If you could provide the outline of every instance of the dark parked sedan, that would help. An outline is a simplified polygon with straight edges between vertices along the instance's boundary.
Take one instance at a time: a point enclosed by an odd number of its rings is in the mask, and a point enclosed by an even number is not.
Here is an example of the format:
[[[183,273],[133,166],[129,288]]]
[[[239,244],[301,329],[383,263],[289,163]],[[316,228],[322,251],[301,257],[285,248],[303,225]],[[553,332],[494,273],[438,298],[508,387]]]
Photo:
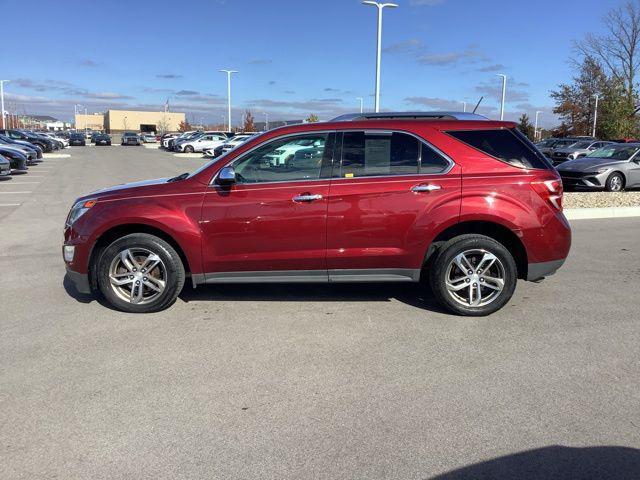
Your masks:
[[[585,157],[565,162],[558,166],[557,170],[561,176],[565,189],[579,188],[584,189],[603,189],[607,191],[621,191],[627,188],[640,187],[640,143],[634,144],[611,144],[597,150]]]
[[[26,141],[35,145],[39,146],[45,152],[50,152],[57,148],[57,144],[54,143],[53,140],[31,134],[31,133],[13,129],[0,129],[0,134],[5,135],[12,139]]]
[[[0,156],[0,177],[4,177],[7,176],[11,174],[11,165],[10,161],[1,155]]]
[[[0,146],[0,155],[4,156],[10,163],[12,171],[26,171],[28,161],[27,156],[20,152],[16,150]]]
[[[69,145],[72,146],[86,146],[86,141],[85,136],[81,133],[71,133],[69,137]]]
[[[111,145],[111,137],[107,134],[97,134],[92,137],[92,141],[96,146],[103,145]]]

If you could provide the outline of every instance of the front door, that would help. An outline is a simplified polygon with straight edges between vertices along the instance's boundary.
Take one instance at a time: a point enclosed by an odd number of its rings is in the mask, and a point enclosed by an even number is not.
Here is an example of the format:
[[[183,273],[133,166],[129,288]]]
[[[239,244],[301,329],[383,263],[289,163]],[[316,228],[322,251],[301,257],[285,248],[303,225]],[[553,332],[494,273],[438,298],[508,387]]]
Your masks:
[[[461,180],[459,168],[443,154],[415,137],[406,133],[373,130],[344,132],[341,145],[336,148],[336,165],[331,185],[327,224],[327,266],[330,281],[370,281],[377,280],[417,281],[422,266],[429,234],[443,220],[459,216]]]
[[[207,282],[224,281],[278,280],[295,281],[326,280],[326,222],[329,182],[327,165],[331,163],[335,135],[330,133],[316,133],[283,137],[269,142],[240,156],[231,163],[236,173],[236,183],[230,186],[223,186],[212,183],[205,196],[202,212],[201,226],[203,233],[203,258]]]

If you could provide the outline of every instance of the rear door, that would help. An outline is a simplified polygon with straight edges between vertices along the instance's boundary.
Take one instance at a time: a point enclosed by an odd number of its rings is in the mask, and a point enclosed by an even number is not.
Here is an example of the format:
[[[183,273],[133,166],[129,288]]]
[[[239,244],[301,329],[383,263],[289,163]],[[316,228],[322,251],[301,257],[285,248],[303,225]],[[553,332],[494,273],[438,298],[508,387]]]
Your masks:
[[[327,221],[327,263],[330,281],[417,280],[426,251],[427,238],[442,218],[455,218],[459,215],[461,182],[460,169],[443,153],[415,136],[402,132],[369,130],[365,131],[346,131],[337,138],[336,159],[330,188]]]

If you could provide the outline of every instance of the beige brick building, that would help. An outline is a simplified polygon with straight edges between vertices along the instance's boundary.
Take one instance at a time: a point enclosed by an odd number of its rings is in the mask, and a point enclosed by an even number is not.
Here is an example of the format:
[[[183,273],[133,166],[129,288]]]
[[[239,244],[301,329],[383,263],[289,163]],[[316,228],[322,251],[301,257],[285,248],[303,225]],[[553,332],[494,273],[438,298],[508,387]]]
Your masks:
[[[104,114],[78,115],[75,116],[76,129],[83,129],[87,128],[95,130],[103,130],[109,133],[121,133],[125,131],[145,132],[178,131],[180,123],[185,121],[185,113],[169,112],[131,111],[123,110],[109,110]]]

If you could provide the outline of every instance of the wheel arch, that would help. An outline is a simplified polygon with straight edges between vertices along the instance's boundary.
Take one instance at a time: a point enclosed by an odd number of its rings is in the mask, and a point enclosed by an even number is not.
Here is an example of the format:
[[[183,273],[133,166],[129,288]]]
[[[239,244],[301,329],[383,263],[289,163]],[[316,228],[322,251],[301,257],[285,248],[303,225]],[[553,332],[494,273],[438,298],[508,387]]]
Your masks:
[[[484,220],[471,220],[457,223],[446,228],[439,233],[433,240],[429,246],[425,255],[424,266],[427,267],[433,260],[440,247],[450,240],[458,236],[466,234],[478,234],[486,236],[497,241],[506,247],[512,254],[516,263],[518,274],[518,278],[526,279],[528,272],[528,257],[526,249],[523,243],[516,233],[502,224],[496,222]]]
[[[613,170],[607,177],[606,183],[612,175],[617,174],[619,174],[622,178],[623,182],[622,189],[623,189],[627,186],[628,182],[626,174],[621,170]]]
[[[190,263],[185,251],[172,235],[157,227],[146,224],[138,223],[128,223],[114,226],[101,233],[94,243],[89,256],[88,267],[89,278],[92,288],[97,288],[97,278],[95,264],[99,257],[100,252],[118,238],[135,233],[144,233],[156,236],[170,244],[177,252],[184,266],[185,272],[190,275],[191,269]]]

